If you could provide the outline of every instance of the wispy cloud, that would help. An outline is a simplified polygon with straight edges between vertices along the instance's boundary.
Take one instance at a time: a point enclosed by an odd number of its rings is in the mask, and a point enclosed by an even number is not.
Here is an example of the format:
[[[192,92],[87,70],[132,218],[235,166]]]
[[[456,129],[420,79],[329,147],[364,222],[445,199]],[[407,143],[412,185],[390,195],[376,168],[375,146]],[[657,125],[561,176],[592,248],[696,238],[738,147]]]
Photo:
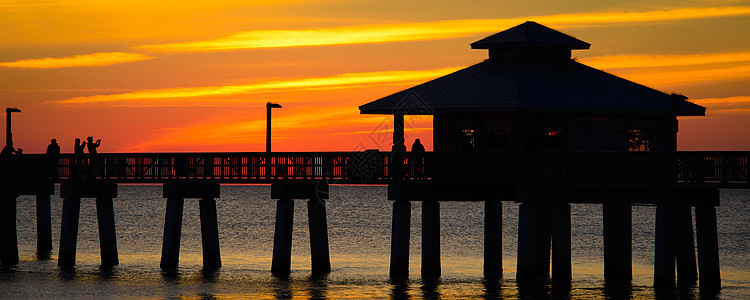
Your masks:
[[[242,85],[156,89],[117,94],[80,97],[48,102],[60,104],[71,104],[149,106],[160,105],[169,106],[185,104],[191,106],[198,101],[191,98],[217,98],[230,96],[277,92],[283,92],[291,90],[315,90],[349,88],[365,85],[384,84],[400,84],[417,82],[435,78],[459,70],[460,66],[429,70],[371,72],[359,73],[350,73],[333,76],[260,82]],[[242,100],[228,100],[232,101],[244,101]]]
[[[636,82],[650,86],[665,87],[669,87],[688,84],[699,84],[726,81],[741,80],[750,78],[750,64],[746,65],[734,66],[717,66],[705,69],[689,70],[671,70],[649,69],[630,69],[623,72],[615,72],[615,74]]]
[[[750,7],[735,6],[733,7],[717,7],[687,8],[638,12],[602,12],[537,16],[518,18],[492,19],[470,19],[415,23],[352,26],[290,30],[254,30],[241,32],[225,37],[209,40],[139,46],[137,48],[158,52],[195,52],[266,48],[359,44],[443,39],[467,36],[479,33],[485,33],[516,25],[526,20],[534,20],[548,25],[561,27],[577,25],[610,24],[680,20],[750,15]]]
[[[714,98],[692,99],[689,101],[707,107],[707,115],[720,114],[750,114],[750,96],[735,96],[737,97],[719,98]]]
[[[51,57],[32,59],[19,60],[11,62],[0,62],[0,67],[11,68],[38,69],[49,69],[75,67],[96,67],[147,60],[155,58],[144,54],[119,52],[105,52],[101,53],[96,53],[81,55],[77,55],[69,57]]]
[[[733,52],[731,53],[713,53],[685,55],[643,55],[639,54],[629,55],[618,55],[604,56],[584,58],[580,59],[581,62],[596,68],[603,69],[621,69],[662,67],[685,66],[699,65],[704,64],[727,63],[750,62],[750,52]]]

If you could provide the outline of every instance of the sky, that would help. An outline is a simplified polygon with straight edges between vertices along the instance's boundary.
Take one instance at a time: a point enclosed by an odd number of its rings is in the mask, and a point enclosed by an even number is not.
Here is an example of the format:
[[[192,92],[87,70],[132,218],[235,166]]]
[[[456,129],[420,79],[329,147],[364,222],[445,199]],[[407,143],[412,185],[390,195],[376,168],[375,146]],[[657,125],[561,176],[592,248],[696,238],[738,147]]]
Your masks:
[[[26,153],[43,153],[51,138],[57,138],[64,152],[72,152],[75,137],[103,139],[99,152],[252,152],[265,150],[266,102],[280,103],[283,108],[273,110],[273,151],[357,151],[367,149],[391,149],[392,116],[359,114],[358,106],[487,59],[487,50],[470,50],[469,43],[530,20],[592,43],[591,49],[572,52],[577,61],[664,92],[685,94],[692,102],[707,107],[706,117],[681,117],[678,150],[750,150],[750,1],[723,0],[543,1],[399,1],[301,0],[261,1],[231,0],[193,1],[99,0],[0,0],[0,106],[22,109],[12,115],[14,144]],[[406,116],[406,144],[419,137],[430,150],[432,146],[432,118],[428,116]]]

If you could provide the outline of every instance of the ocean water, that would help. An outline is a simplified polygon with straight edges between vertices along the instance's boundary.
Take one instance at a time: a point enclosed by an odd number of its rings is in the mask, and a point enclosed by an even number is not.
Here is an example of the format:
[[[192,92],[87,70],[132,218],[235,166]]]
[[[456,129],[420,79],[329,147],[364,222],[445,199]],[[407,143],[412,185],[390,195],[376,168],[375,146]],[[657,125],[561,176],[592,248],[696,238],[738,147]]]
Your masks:
[[[664,291],[652,289],[653,275],[654,206],[633,206],[633,285],[628,288],[613,288],[604,284],[603,267],[601,205],[572,204],[572,256],[573,280],[571,289],[560,294],[539,286],[530,290],[518,288],[515,281],[518,203],[508,202],[503,203],[503,279],[498,283],[485,283],[482,276],[483,252],[483,202],[441,203],[441,242],[442,276],[439,282],[424,282],[420,279],[421,227],[421,204],[413,203],[412,210],[410,281],[405,284],[391,284],[388,278],[392,203],[386,199],[386,186],[332,186],[327,206],[332,272],[325,278],[310,278],[310,254],[305,201],[295,201],[292,273],[289,280],[280,280],[270,275],[276,202],[270,199],[270,187],[262,185],[223,185],[217,204],[223,268],[216,272],[203,272],[197,199],[185,199],[179,271],[166,275],[159,267],[166,200],[162,198],[160,185],[121,185],[114,203],[120,264],[112,269],[100,269],[98,234],[94,199],[82,199],[76,266],[75,270],[61,270],[57,265],[62,199],[52,196],[53,251],[51,260],[37,260],[36,255],[35,198],[28,196],[18,197],[18,236],[21,261],[16,267],[0,269],[0,299],[94,298],[150,298],[203,299],[248,298],[259,299],[314,298],[318,299],[363,298],[500,298],[504,299],[569,297],[576,299],[630,298],[637,299],[670,298],[697,299],[701,298],[750,299],[750,190],[723,190],[717,211],[723,289],[717,294],[702,294],[696,286]]]

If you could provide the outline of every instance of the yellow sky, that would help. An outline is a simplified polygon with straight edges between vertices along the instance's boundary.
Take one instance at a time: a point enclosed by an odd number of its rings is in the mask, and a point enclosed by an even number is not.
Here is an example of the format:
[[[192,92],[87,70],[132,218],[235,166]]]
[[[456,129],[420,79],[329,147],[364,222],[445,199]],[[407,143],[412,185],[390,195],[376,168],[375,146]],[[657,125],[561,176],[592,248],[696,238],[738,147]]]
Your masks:
[[[357,106],[483,60],[486,50],[471,50],[467,44],[530,19],[593,44],[590,51],[574,51],[577,61],[662,91],[682,93],[709,109],[706,118],[683,119],[679,138],[681,150],[750,150],[750,141],[750,38],[750,2],[729,0],[709,1],[578,1],[572,4],[553,1],[529,1],[517,4],[478,0],[468,4],[454,1],[237,1],[233,0],[201,1],[90,0],[0,1],[0,98],[0,104],[22,108],[23,112],[14,115],[14,142],[28,153],[42,152],[50,138],[58,138],[66,152],[75,137],[95,136],[103,139],[102,151],[263,151],[266,101],[279,102],[285,107],[274,111],[275,151],[327,150],[345,151],[363,147],[389,149],[389,142],[381,137],[388,131],[388,116],[359,116]],[[422,118],[411,122],[407,139],[419,137],[431,144],[431,118]]]

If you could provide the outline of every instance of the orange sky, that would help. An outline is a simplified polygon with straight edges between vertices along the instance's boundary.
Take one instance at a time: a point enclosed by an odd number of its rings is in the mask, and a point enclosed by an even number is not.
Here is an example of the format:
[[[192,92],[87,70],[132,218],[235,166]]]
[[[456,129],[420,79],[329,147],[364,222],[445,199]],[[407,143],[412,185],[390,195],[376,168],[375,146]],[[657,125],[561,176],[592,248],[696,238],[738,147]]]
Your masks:
[[[272,101],[285,106],[274,111],[274,151],[345,151],[375,148],[389,150],[392,121],[387,116],[359,115],[357,106],[486,59],[486,50],[470,50],[471,42],[531,19],[591,43],[591,49],[572,54],[581,62],[668,93],[677,92],[708,108],[706,117],[681,119],[679,150],[750,150],[750,2],[736,0],[688,1],[521,1],[517,4],[504,1],[367,1],[330,0],[250,1],[228,0],[200,1],[96,0],[0,1],[0,106],[21,108],[23,112],[13,114],[14,144],[28,153],[42,153],[51,138],[58,138],[64,152],[71,152],[74,138],[92,135],[103,140],[101,152],[224,151],[265,151],[265,102]],[[407,117],[407,143],[421,137],[431,149],[432,117]]]

